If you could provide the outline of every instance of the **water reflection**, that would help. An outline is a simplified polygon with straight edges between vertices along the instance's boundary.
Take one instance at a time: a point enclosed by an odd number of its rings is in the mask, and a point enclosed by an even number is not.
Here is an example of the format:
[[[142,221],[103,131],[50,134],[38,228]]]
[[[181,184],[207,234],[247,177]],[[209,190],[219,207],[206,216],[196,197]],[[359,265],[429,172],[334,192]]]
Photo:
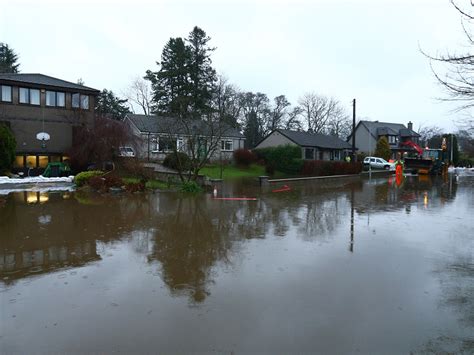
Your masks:
[[[97,243],[112,243],[119,240],[132,240],[135,252],[145,255],[149,263],[156,263],[164,281],[173,295],[188,295],[192,302],[202,302],[210,294],[209,287],[212,282],[212,269],[217,263],[229,264],[229,255],[239,252],[239,244],[242,240],[266,238],[269,234],[284,238],[290,231],[303,240],[326,243],[334,237],[334,232],[348,221],[349,251],[354,252],[357,229],[357,216],[399,210],[438,208],[456,199],[457,183],[454,179],[408,178],[400,185],[390,178],[367,181],[356,180],[294,184],[292,192],[278,194],[260,190],[256,186],[241,184],[227,185],[221,193],[225,195],[260,195],[259,201],[239,202],[214,201],[207,195],[190,197],[169,193],[127,196],[74,195],[70,193],[33,193],[27,192],[12,194],[0,205],[0,275],[7,284],[23,277],[66,267],[76,267],[101,259],[101,253],[97,251]]]
[[[57,309],[69,315],[69,329],[84,329],[76,325],[83,312],[102,328],[124,337],[114,337],[112,344],[123,345],[144,333],[143,344],[182,343],[181,332],[190,344],[212,343],[213,339],[222,339],[223,344],[234,342],[221,327],[224,319],[234,318],[239,339],[249,339],[249,344],[292,344],[308,351],[315,349],[316,339],[322,344],[321,352],[337,349],[342,353],[360,351],[377,353],[377,346],[398,338],[392,345],[406,353],[416,341],[412,330],[403,328],[407,322],[424,327],[420,333],[424,341],[435,333],[428,327],[438,321],[446,326],[444,314],[437,316],[437,308],[449,308],[463,328],[472,328],[474,311],[469,296],[472,292],[472,241],[466,236],[461,242],[456,236],[473,230],[470,226],[459,227],[450,220],[472,212],[474,185],[468,181],[406,178],[400,185],[391,179],[318,181],[292,184],[291,192],[273,193],[253,184],[234,183],[223,187],[220,196],[256,196],[258,201],[215,201],[208,195],[187,196],[174,193],[99,196],[78,193],[12,194],[0,199],[0,287],[0,292],[15,300],[17,292],[31,287],[36,296],[43,293],[43,303],[51,309],[50,292],[62,299],[73,298],[69,301],[81,309],[71,308],[67,302]],[[10,312],[8,317],[26,318],[30,309],[42,319],[46,310],[34,308],[34,302],[25,297],[1,311]],[[41,292],[66,268],[79,268],[88,279],[77,277],[66,285],[60,283],[51,291]],[[36,335],[37,329],[24,324],[19,327],[8,318],[9,339],[17,334]],[[101,336],[107,337],[107,332],[101,331],[100,336],[81,334],[94,345],[101,344]],[[408,233],[406,238],[395,230],[401,219]],[[77,335],[74,330],[67,336],[54,343],[65,344]],[[289,331],[287,325],[309,329],[307,334]],[[450,245],[461,245],[465,253],[451,252]],[[358,321],[367,322],[367,329],[349,326]],[[51,341],[55,336],[45,331],[37,336]],[[213,330],[212,334],[194,334],[196,328]],[[352,335],[339,343],[341,330]],[[167,328],[179,337],[166,339]],[[19,281],[26,278],[34,279],[29,285]],[[126,338],[130,328],[137,331]],[[470,336],[461,336],[465,343]],[[432,283],[438,286],[436,295]]]

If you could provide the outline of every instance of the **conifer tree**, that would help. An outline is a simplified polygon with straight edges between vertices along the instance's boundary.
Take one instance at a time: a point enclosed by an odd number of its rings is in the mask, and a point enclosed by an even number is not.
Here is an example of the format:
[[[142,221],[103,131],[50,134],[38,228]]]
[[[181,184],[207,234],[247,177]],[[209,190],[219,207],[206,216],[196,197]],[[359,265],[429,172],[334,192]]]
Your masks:
[[[0,73],[18,73],[19,69],[18,56],[14,51],[14,50],[9,47],[8,44],[0,43]]]

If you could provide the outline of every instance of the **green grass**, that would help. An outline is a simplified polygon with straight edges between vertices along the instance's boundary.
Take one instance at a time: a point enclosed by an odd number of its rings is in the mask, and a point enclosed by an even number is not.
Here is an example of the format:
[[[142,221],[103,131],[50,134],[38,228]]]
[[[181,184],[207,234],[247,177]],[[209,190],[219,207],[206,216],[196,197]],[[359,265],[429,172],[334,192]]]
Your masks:
[[[168,183],[158,180],[150,180],[146,182],[145,187],[148,189],[154,189],[152,190],[158,189],[162,190],[169,189]]]
[[[145,186],[147,189],[156,190],[156,189],[165,190],[169,189],[170,187],[167,182],[162,181],[153,179],[154,180],[150,180],[146,181]],[[138,178],[130,177],[121,178],[125,184],[134,184],[139,183],[142,181]]]
[[[264,167],[259,165],[253,164],[247,168],[230,165],[223,167],[222,178],[225,179],[229,179],[247,177],[256,177],[266,175]],[[221,178],[221,169],[219,165],[211,165],[202,168],[199,172],[200,174],[208,176],[210,178],[217,179]]]

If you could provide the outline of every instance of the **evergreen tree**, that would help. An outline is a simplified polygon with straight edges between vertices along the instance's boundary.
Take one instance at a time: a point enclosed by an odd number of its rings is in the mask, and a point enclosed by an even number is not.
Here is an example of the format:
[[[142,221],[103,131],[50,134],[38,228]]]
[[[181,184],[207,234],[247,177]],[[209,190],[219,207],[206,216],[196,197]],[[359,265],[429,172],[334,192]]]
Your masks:
[[[192,107],[193,116],[198,117],[211,112],[211,100],[216,89],[217,75],[215,70],[212,66],[212,61],[209,55],[216,49],[209,47],[208,43],[211,38],[207,36],[206,32],[199,27],[195,26],[189,34],[187,41],[190,54],[188,68],[191,87]]]
[[[215,49],[208,46],[210,39],[202,29],[195,27],[185,42],[182,38],[170,38],[162,51],[161,61],[156,64],[161,68],[156,72],[147,70],[145,78],[151,82],[153,94],[153,113],[164,114],[184,118],[190,117],[199,118],[212,112],[212,100],[216,85],[217,78],[216,71],[212,68],[210,54]]]
[[[18,55],[14,51],[14,50],[9,47],[8,44],[0,43],[0,73],[19,73],[19,63],[17,63],[18,59]]]
[[[188,64],[190,60],[190,53],[189,49],[182,38],[170,38],[163,50],[161,58],[161,62],[156,62],[160,69],[157,73],[147,69],[145,78],[151,82],[152,89],[153,93],[152,98],[153,104],[152,108],[154,113],[163,114],[180,117],[188,117],[190,108],[191,95]]]
[[[96,112],[101,115],[105,116],[110,117],[117,120],[121,120],[125,118],[126,114],[131,112],[129,108],[126,104],[128,100],[124,99],[120,99],[119,97],[115,96],[113,92],[106,89],[102,89],[104,90],[97,96],[95,108]]]
[[[15,138],[13,134],[9,128],[3,124],[0,124],[0,173],[10,170],[12,166],[15,156],[16,142]]]
[[[374,153],[376,157],[379,157],[384,159],[388,161],[390,159],[391,155],[391,151],[390,146],[386,137],[382,136],[378,141],[376,147],[375,153]]]

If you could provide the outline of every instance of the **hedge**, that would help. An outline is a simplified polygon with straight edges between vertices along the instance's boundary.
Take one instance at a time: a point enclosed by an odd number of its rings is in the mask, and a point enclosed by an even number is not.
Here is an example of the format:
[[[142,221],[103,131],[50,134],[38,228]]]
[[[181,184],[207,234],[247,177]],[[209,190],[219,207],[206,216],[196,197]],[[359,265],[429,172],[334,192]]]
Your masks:
[[[263,160],[265,164],[267,172],[271,173],[277,170],[284,173],[293,174],[299,174],[303,166],[303,160],[301,159],[302,153],[300,146],[288,145],[281,146],[255,149],[254,152],[259,160]]]

